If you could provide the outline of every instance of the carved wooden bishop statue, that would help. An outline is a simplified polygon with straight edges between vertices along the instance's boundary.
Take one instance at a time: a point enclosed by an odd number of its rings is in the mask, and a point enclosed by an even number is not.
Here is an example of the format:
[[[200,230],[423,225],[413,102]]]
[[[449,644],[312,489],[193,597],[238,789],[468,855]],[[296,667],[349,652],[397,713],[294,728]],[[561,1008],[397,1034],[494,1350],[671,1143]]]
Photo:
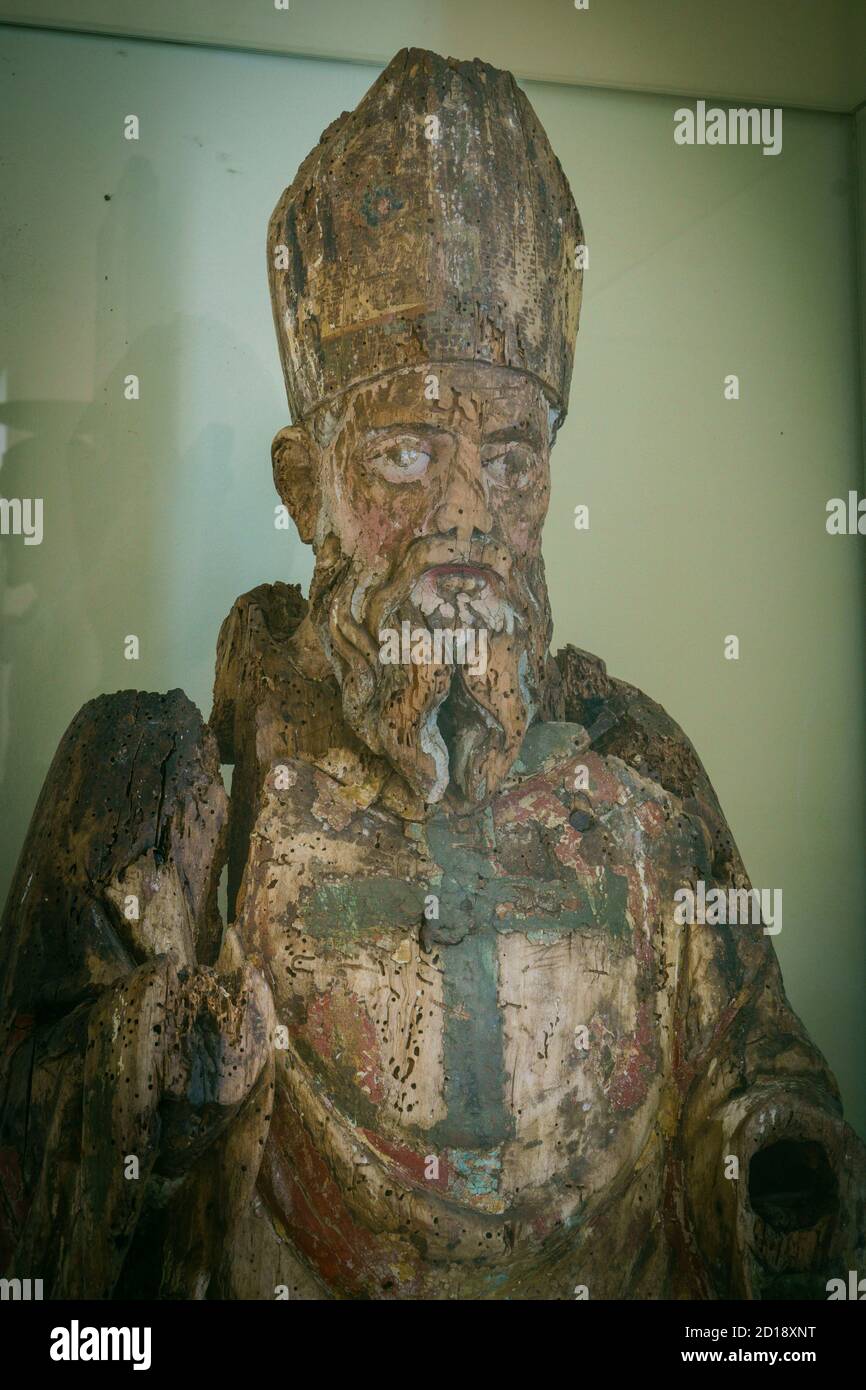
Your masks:
[[[125,692],[92,700],[70,725],[48,775],[22,855],[2,928],[4,1274],[44,1280],[45,1296],[446,1299],[826,1297],[826,1281],[863,1266],[864,1148],[844,1122],[835,1080],[785,999],[767,920],[727,926],[731,907],[752,905],[746,873],[707,777],[688,739],[660,707],[575,647],[549,655],[551,621],[541,550],[553,442],[566,410],[581,295],[582,227],[564,174],[528,101],[508,73],[415,50],[399,52],[356,109],[332,123],[276,206],[267,240],[271,290],[292,419],[273,446],[275,486],[316,560],[309,600],[284,583],[266,584],[237,600],[220,633],[214,707],[209,727],[184,695]],[[221,926],[216,887],[227,860],[230,926]],[[689,896],[715,906],[705,923],[682,921]],[[219,763],[234,763],[230,808]]]

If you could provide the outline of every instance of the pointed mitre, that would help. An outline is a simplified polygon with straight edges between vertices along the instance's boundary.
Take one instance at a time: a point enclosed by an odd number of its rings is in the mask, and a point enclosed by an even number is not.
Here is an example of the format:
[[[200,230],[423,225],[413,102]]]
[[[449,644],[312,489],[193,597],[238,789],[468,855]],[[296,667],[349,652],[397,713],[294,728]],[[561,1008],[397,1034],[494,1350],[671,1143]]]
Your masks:
[[[295,423],[348,390],[414,363],[485,362],[530,374],[539,380],[559,420],[567,406],[583,274],[576,262],[583,239],[581,223],[565,175],[530,104],[511,74],[477,61],[461,62],[414,48],[398,52],[353,112],[345,112],[326,130],[277,204],[269,226],[268,251],[272,301],[290,407]]]

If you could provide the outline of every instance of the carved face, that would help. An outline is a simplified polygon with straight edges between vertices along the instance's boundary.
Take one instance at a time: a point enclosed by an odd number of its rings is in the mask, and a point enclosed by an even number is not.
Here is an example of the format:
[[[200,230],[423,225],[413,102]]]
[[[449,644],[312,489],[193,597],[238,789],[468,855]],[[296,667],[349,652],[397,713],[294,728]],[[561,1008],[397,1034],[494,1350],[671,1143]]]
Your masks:
[[[371,749],[384,755],[426,802],[482,803],[490,797],[515,759],[531,717],[550,638],[551,620],[539,542],[549,499],[550,409],[538,383],[519,373],[476,363],[405,369],[358,390],[345,404],[339,419],[318,419],[318,505],[314,543],[318,560],[311,592],[311,614],[341,687],[346,721]]]

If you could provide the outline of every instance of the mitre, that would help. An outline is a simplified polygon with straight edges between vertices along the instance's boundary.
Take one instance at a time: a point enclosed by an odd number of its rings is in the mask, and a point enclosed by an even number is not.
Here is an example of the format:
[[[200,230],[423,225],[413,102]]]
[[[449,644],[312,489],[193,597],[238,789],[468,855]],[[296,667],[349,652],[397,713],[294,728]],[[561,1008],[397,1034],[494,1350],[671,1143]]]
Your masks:
[[[325,132],[279,200],[269,225],[268,253],[272,300],[290,408],[295,424],[345,392],[414,363],[484,362],[529,374],[540,382],[558,425],[566,411],[580,304],[582,227],[565,175],[529,102],[511,75],[479,61],[462,62],[413,48],[398,52],[353,112],[344,112]]]

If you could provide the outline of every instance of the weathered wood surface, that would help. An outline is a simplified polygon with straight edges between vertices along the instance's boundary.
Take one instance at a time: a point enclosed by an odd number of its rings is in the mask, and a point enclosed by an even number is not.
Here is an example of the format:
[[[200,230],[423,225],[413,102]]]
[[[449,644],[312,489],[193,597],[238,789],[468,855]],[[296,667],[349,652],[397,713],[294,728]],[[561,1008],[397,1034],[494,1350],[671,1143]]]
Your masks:
[[[279,583],[261,586],[238,599],[221,628],[218,642],[213,707],[210,724],[216,736],[222,761],[234,765],[229,839],[228,880],[229,917],[233,916],[235,901],[247,858],[250,837],[266,772],[278,756],[302,756],[351,783],[359,803],[372,800],[392,777],[392,769],[361,743],[342,719],[340,689],[306,623],[307,604],[297,587]]]
[[[313,410],[399,365],[460,359],[491,364],[532,375],[543,382],[560,415],[567,407],[582,288],[582,270],[575,255],[585,238],[569,187],[538,118],[512,76],[480,61],[458,62],[417,48],[398,52],[353,112],[345,112],[328,127],[277,204],[269,225],[268,257],[274,313],[291,414],[297,424]],[[275,252],[281,245],[287,248],[286,263]]]
[[[216,900],[227,808],[214,741],[186,696],[177,690],[166,696],[127,692],[91,701],[72,722],[52,764],[24,846],[0,933],[3,1047],[2,1120],[4,1264],[15,1277],[42,1278],[47,1296],[110,1297],[117,1289],[195,1297],[208,1287],[225,1232],[250,1200],[270,1111],[272,1008],[269,989],[259,973],[241,962],[224,974],[213,968],[222,930]],[[199,1183],[202,1155],[206,1155],[207,1182]]]
[[[435,820],[411,830],[378,804],[358,805],[352,788],[276,739],[273,770],[262,787],[237,922],[239,934],[267,973],[292,1044],[278,1053],[275,1113],[259,1185],[267,1207],[332,1290],[347,1297],[571,1297],[581,1283],[596,1297],[823,1296],[825,1282],[860,1248],[864,1191],[863,1147],[843,1121],[834,1080],[787,1004],[769,938],[732,927],[685,932],[670,920],[674,887],[700,872],[710,884],[748,886],[735,845],[695,752],[676,724],[639,690],[609,677],[599,659],[569,648],[551,665],[545,705],[561,722],[536,726],[531,742],[550,747],[533,774],[518,766],[493,804],[493,836],[463,818],[458,843],[481,834],[467,878],[460,851]],[[470,1106],[468,1131],[447,1133],[449,1015],[480,1010],[485,912],[498,915],[500,1013],[515,1020],[505,1073],[512,1078],[511,1177],[467,1211],[463,1145],[487,1147],[498,1136]],[[621,932],[595,890],[620,878],[626,890]],[[572,1041],[575,1027],[590,1019],[599,1074]],[[267,585],[235,607],[238,623],[254,603],[257,630],[271,599]],[[458,953],[465,952],[463,1006],[447,983]],[[594,794],[570,791],[575,764],[589,764]],[[546,1041],[533,1033],[534,1007],[553,1000]],[[424,899],[429,890],[441,894],[442,924],[424,922]],[[738,1183],[722,1177],[729,1154],[742,1165]],[[250,685],[237,707],[252,719],[255,693]],[[571,1155],[557,1182],[546,1182],[564,1150]],[[562,762],[554,750],[575,741],[578,756]],[[438,1179],[424,1181],[425,1159],[436,1155]],[[247,672],[258,670],[251,642],[243,644]],[[580,1107],[580,1092],[598,1113],[594,1126]],[[232,684],[232,673],[221,668],[217,688]]]
[[[31,1172],[9,1173],[5,1200],[18,1198],[15,1269],[54,1269],[53,1294],[195,1296],[221,1289],[237,1297],[269,1297],[283,1284],[293,1297],[569,1297],[574,1284],[590,1282],[594,1296],[810,1295],[856,1252],[863,1193],[862,1147],[841,1121],[833,1080],[785,1002],[770,942],[708,932],[654,960],[669,1013],[664,1065],[632,1004],[637,1034],[619,1031],[607,1090],[633,1123],[632,1102],[658,1070],[672,1080],[648,1094],[653,1117],[629,1163],[619,1140],[613,1170],[599,1148],[589,1168],[604,1196],[572,1240],[549,1195],[522,1235],[488,1202],[472,1219],[452,1203],[465,1183],[442,1146],[440,1177],[430,1190],[421,1174],[435,1142],[420,1144],[386,1117],[412,1106],[441,1121],[442,1097],[421,1053],[413,1092],[402,1081],[420,1037],[444,1037],[442,957],[478,928],[424,930],[423,892],[438,880],[425,835],[407,838],[396,818],[304,758],[305,737],[273,734],[269,752],[294,778],[288,791],[263,784],[239,921],[241,938],[273,984],[293,1044],[277,1052],[276,1112],[270,1133],[272,1070],[261,1058],[270,1001],[259,984],[255,1008],[245,1010],[241,942],[230,932],[217,976],[195,967],[188,943],[206,939],[224,810],[213,747],[175,695],[169,712],[137,697],[116,697],[110,721],[102,702],[74,722],[46,785],[15,883],[30,910],[2,938],[17,967],[4,973],[5,999],[34,1008],[7,1031],[5,1158],[24,1152],[22,1123],[30,1129]],[[722,822],[697,757],[672,720],[637,691],[609,678],[598,660],[568,648],[550,671],[549,708],[578,732],[580,756],[642,788],[641,811],[700,818],[715,881],[740,880],[739,859]],[[496,811],[499,835],[489,880],[501,884],[506,867],[533,873],[540,901],[550,894],[543,868],[552,828],[569,853],[591,863],[591,826],[575,835],[568,806],[597,821],[598,801],[567,795],[569,766],[552,762],[542,780],[563,806],[534,850],[532,824]],[[346,883],[337,900],[340,930],[352,934],[360,893],[375,928],[338,989],[326,972],[346,968],[345,950],[292,924],[300,893],[288,885],[305,866],[325,883]],[[231,652],[242,652],[247,681],[272,658],[268,585],[234,610],[254,615],[258,636],[225,648],[217,686],[243,696],[234,712],[257,723],[255,691],[232,668]],[[196,1029],[234,1040],[204,1105],[191,1103],[189,1072],[201,1045]],[[512,1072],[529,1100],[550,1093],[550,1066],[574,1072],[577,1059],[550,1047],[535,1081],[517,1031]],[[47,879],[55,863],[77,866],[64,881],[70,921],[83,898],[96,931],[64,934]],[[333,1122],[347,1095],[339,1076],[357,1065],[367,1073],[368,1112],[348,1130]],[[121,799],[122,832],[93,844],[74,825],[111,801],[111,787]],[[734,1153],[748,1172],[754,1154],[769,1155],[752,1188],[718,1180],[723,1155]],[[329,1076],[327,1111],[303,1059],[339,1051],[342,1071]],[[128,885],[145,886],[148,907],[131,938],[117,908]],[[560,996],[571,986],[573,1018],[593,1016],[569,947]],[[537,807],[542,786],[518,773],[503,797]],[[629,840],[615,833],[601,855],[629,878]],[[589,966],[596,980],[623,973],[628,954],[617,964],[597,945]],[[419,1034],[411,1023],[421,991],[432,990],[433,1020]],[[139,1182],[119,1180],[121,1157],[134,1152],[143,1164]],[[197,871],[162,897],[153,883],[179,880],[185,853]],[[551,989],[550,965],[513,976]],[[166,1066],[152,1044],[156,1027],[167,1051],[180,1058]],[[135,1100],[105,1081],[127,1075]],[[88,736],[98,736],[105,756],[97,763]],[[39,931],[55,935],[32,951],[28,944]],[[307,687],[307,723],[318,724]],[[33,1069],[26,1118],[20,1104]],[[593,1177],[573,1191],[583,1203]],[[47,974],[48,956],[68,963]],[[203,838],[192,852],[189,826]]]
[[[771,940],[756,926],[683,926],[673,912],[682,886],[747,890],[750,882],[695,748],[660,707],[575,647],[549,656],[551,621],[541,550],[553,441],[566,409],[580,296],[582,227],[563,173],[530,106],[509,74],[412,50],[398,54],[356,110],[333,123],[278,203],[268,231],[272,300],[294,424],[279,431],[271,453],[276,490],[317,558],[308,601],[287,584],[263,585],[237,600],[220,633],[211,729],[182,694],[106,696],[85,707],[64,737],[33,818],[0,933],[0,1051],[3,1274],[44,1280],[49,1297],[551,1298],[826,1297],[826,1281],[864,1265],[866,1150],[843,1120],[835,1080],[786,1001]],[[455,621],[490,644],[482,664],[383,659],[382,632],[408,625],[427,637]],[[230,925],[221,926],[215,896],[226,856]],[[235,765],[229,826],[219,758]]]

